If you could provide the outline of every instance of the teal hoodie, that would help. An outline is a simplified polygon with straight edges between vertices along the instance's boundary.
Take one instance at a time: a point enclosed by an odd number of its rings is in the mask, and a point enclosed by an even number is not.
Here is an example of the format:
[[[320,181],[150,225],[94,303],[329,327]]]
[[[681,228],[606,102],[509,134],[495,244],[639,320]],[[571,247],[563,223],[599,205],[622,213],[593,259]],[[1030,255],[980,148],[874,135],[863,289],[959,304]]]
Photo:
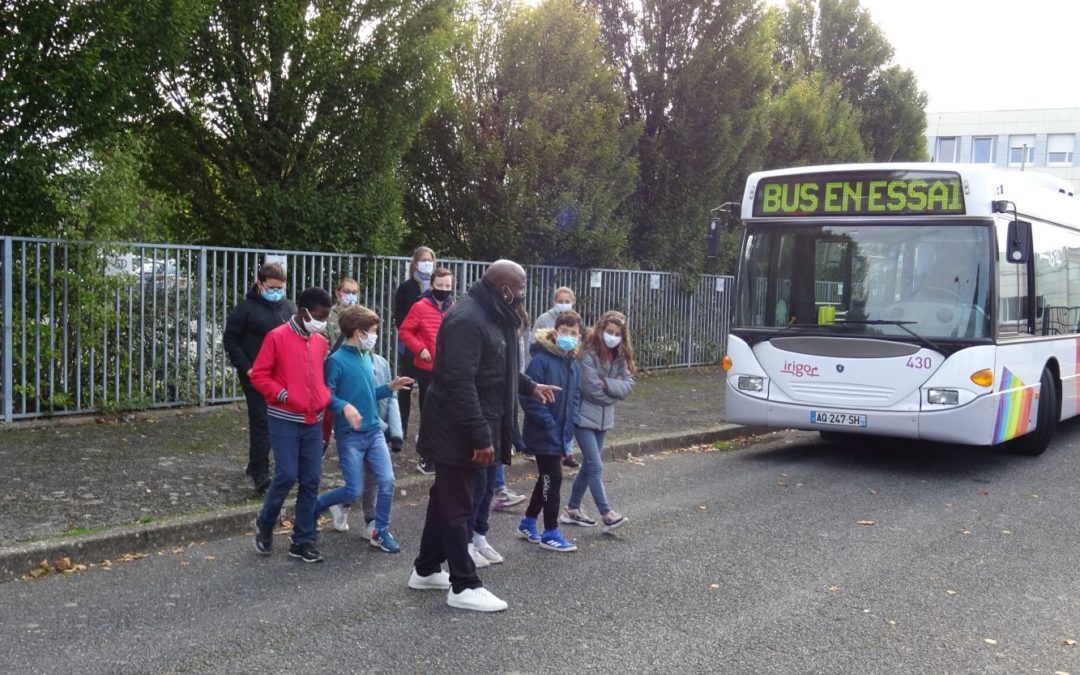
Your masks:
[[[335,414],[335,433],[340,436],[353,430],[342,411],[346,404],[352,404],[360,413],[363,419],[359,432],[381,431],[381,427],[377,404],[378,399],[387,398],[393,395],[387,383],[376,387],[374,376],[371,352],[362,351],[351,345],[344,344],[326,360],[325,369],[326,383],[332,393],[330,407]]]

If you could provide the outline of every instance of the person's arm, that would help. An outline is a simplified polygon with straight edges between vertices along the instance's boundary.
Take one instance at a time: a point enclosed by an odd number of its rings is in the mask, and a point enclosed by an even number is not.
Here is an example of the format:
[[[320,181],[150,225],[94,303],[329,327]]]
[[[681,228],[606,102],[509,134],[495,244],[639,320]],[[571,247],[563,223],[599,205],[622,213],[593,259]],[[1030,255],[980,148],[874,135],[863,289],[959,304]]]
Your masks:
[[[227,319],[223,337],[223,347],[231,362],[238,371],[246,376],[248,372],[253,368],[253,364],[244,351],[243,346],[243,337],[247,328],[248,318],[248,308],[244,301],[232,310]]]
[[[284,403],[287,399],[288,393],[286,385],[274,378],[273,369],[277,359],[277,341],[274,335],[268,333],[253,365],[250,378],[253,386],[258,391],[268,400],[276,400],[280,403]]]
[[[483,414],[476,385],[476,376],[482,361],[485,341],[484,330],[480,324],[466,320],[444,321],[440,334],[441,343],[438,348],[451,357],[440,358],[441,376],[440,382],[445,385],[447,396],[455,412],[455,420],[466,432],[472,450],[487,449],[493,445],[490,427]]]
[[[580,360],[580,386],[582,399],[600,405],[610,405],[618,401],[607,390],[598,371],[598,356],[590,350]]]
[[[342,374],[341,367],[336,359],[327,359],[324,368],[326,385],[330,390],[331,394],[330,409],[336,414],[341,413],[348,401],[339,397],[338,392],[338,388],[341,382]]]
[[[408,291],[409,279],[400,283],[395,292],[393,310],[394,326],[399,329],[404,321],[410,308],[410,304],[408,301]]]
[[[404,320],[399,327],[399,336],[402,341],[410,352],[417,355],[428,346],[423,343],[421,332],[422,330],[422,307],[421,303],[416,303],[408,311]]]
[[[525,416],[544,428],[551,429],[557,426],[556,422],[547,405],[532,396],[524,395],[519,397],[520,403]],[[539,383],[545,383],[548,378],[546,364],[547,360],[538,356],[531,361],[526,371],[526,375],[532,380]]]
[[[607,394],[613,398],[619,400],[625,399],[632,393],[635,383],[629,372],[624,359],[617,360],[618,368],[618,375],[614,377],[604,378],[604,382]]]

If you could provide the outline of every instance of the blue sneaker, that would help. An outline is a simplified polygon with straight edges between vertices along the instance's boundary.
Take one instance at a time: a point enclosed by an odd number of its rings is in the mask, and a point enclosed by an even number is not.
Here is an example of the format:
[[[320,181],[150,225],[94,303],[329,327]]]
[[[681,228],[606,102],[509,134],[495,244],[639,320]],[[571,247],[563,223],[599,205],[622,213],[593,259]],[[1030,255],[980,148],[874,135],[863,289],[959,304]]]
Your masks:
[[[376,530],[373,529],[371,534],[370,545],[389,553],[396,553],[400,552],[401,548],[388,529]]]
[[[518,526],[518,536],[527,540],[532,543],[540,543],[541,539],[540,535],[537,529],[536,518],[523,517]]]
[[[556,551],[569,552],[577,550],[577,546],[571,542],[565,539],[557,528],[552,530],[547,530],[541,535],[539,544],[541,548]]]

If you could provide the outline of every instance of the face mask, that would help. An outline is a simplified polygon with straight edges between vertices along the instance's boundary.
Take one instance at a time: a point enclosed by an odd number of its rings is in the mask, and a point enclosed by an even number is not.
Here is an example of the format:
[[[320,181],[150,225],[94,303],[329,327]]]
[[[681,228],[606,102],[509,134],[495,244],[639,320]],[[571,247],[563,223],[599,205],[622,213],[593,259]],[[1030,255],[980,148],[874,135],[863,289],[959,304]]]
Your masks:
[[[368,333],[361,341],[361,346],[363,350],[369,351],[373,349],[377,341],[378,336],[377,333]]]
[[[314,320],[309,311],[305,307],[305,311],[308,315],[308,319],[304,321],[304,328],[310,333],[320,333],[326,328],[326,321],[322,321]]]
[[[448,289],[446,290],[436,289],[432,289],[432,295],[438,302],[442,303],[451,295],[452,291]]]
[[[354,293],[346,293],[342,295],[341,303],[347,306],[351,306],[357,303],[358,299],[358,294]]]
[[[420,277],[425,280],[429,279],[434,269],[434,261],[422,261],[417,263],[417,272]]]
[[[575,337],[564,335],[558,335],[556,338],[556,346],[561,350],[565,352],[572,352],[578,345],[579,339]]]
[[[514,294],[512,290],[508,287],[504,286],[503,289],[507,291],[511,294],[511,300],[506,300],[504,295],[504,302],[509,305],[512,309],[516,310],[523,305],[524,301],[524,296],[518,296]]]
[[[557,313],[564,313],[572,310],[574,304],[570,303],[554,303],[554,311]]]
[[[261,293],[262,297],[269,302],[276,303],[284,299],[285,295],[285,289],[283,288],[278,289],[264,288]]]
[[[605,332],[603,334],[603,338],[604,342],[608,348],[613,349],[617,347],[621,344],[622,340],[622,336],[618,335],[612,335]]]

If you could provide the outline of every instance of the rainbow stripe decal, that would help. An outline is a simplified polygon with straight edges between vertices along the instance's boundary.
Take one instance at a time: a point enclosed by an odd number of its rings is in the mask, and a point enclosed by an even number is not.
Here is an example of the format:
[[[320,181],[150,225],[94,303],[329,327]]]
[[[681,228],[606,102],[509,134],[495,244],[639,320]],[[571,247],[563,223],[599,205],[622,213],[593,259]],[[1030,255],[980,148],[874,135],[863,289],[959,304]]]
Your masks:
[[[1034,387],[1027,386],[1014,374],[1008,368],[1002,367],[999,390],[1000,396],[994,435],[994,444],[1006,441],[1026,433],[1032,426],[1032,402],[1035,397]]]

